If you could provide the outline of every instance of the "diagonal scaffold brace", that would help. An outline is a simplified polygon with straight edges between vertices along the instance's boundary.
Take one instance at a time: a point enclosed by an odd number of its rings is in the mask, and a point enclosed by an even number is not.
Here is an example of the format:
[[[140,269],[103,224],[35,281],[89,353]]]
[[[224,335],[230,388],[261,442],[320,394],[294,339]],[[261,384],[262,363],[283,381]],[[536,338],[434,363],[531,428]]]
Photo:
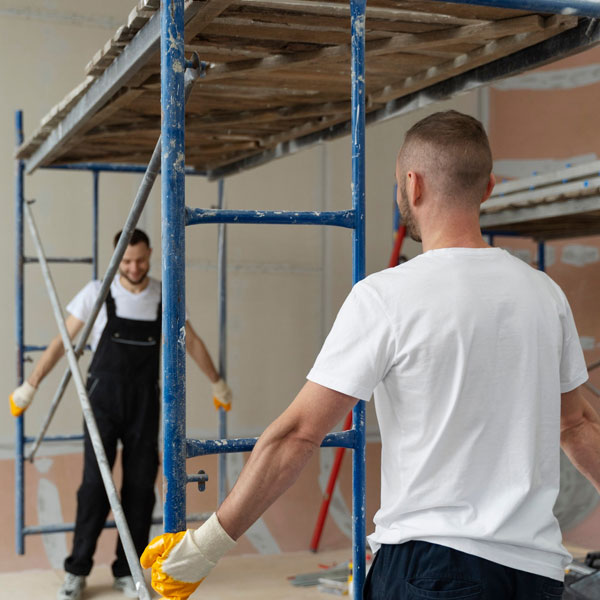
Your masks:
[[[88,397],[83,379],[79,368],[77,356],[68,334],[63,314],[58,298],[55,287],[41,243],[35,222],[29,204],[25,203],[25,214],[34,243],[54,314],[62,339],[71,373],[74,380],[83,413],[109,502],[130,569],[136,586],[138,597],[142,600],[150,600],[150,595],[145,583],[142,571],[117,492],[112,476],[111,471]]]
[[[162,137],[160,135],[131,208],[117,245],[112,256],[90,315],[85,324],[80,337],[74,349],[77,361],[83,352],[97,317],[105,301],[112,282],[152,189],[160,170],[161,160]],[[44,421],[29,453],[26,459],[32,462],[41,444],[71,378],[71,369],[67,368],[64,373]],[[194,83],[203,72],[204,65],[195,54],[190,65],[185,71],[185,100],[189,98]]]

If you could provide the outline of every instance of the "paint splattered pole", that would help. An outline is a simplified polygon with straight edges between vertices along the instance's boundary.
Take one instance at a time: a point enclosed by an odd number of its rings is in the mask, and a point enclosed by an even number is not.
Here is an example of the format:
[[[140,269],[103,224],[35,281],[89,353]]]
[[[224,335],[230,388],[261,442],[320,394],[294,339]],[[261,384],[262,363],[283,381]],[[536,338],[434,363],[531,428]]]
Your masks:
[[[365,22],[366,0],[351,0],[351,31],[352,35],[351,46],[352,51],[351,62],[352,91],[351,95],[352,105],[352,201],[356,219],[353,234],[353,284],[365,277]],[[355,434],[355,445],[353,455],[353,596],[355,600],[360,600],[365,576],[365,411],[364,401],[359,401],[353,411],[353,427]]]
[[[175,532],[186,529],[185,512],[186,464],[185,435],[185,226],[184,222],[185,208],[184,87],[185,58],[184,53],[184,0],[162,0],[161,5],[161,39],[162,177],[161,181],[162,213],[163,379],[163,426],[164,446],[163,469],[164,525],[165,532]]]
[[[16,232],[15,236],[16,277],[15,304],[17,381],[18,386],[23,382],[24,364],[24,327],[23,323],[24,315],[24,262],[23,258],[24,248],[24,232],[23,215],[24,193],[24,164],[23,160],[17,160],[15,178],[15,206]],[[16,516],[15,531],[16,553],[22,555],[24,552],[24,416],[22,415],[15,420],[15,489],[16,493],[15,502],[15,510]],[[22,111],[16,111],[15,120],[16,146],[19,147],[23,142],[23,116]]]

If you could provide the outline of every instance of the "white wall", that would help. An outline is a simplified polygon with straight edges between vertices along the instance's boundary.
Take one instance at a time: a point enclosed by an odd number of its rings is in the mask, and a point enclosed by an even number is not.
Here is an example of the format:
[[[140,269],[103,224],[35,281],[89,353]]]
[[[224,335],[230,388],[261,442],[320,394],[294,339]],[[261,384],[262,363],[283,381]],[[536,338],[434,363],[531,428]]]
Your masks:
[[[229,378],[235,393],[236,407],[231,414],[231,430],[235,435],[256,433],[287,404],[301,384],[351,282],[350,232],[301,226],[277,227],[242,225],[229,227]],[[5,202],[1,248],[6,260],[2,262],[6,309],[0,318],[2,369],[0,373],[1,388],[8,392],[15,382],[14,307],[13,110],[24,109],[26,138],[38,125],[39,119],[83,78],[84,65],[130,11],[129,3],[114,0],[84,5],[74,0],[47,2],[39,0],[24,8],[16,1],[0,3],[0,33],[3,43],[16,50],[0,57],[0,76],[2,80],[0,170]],[[225,186],[226,203],[229,208],[332,210],[350,207],[350,174],[349,139],[340,139],[228,179]],[[47,255],[88,255],[91,247],[91,174],[41,171],[25,179],[26,198],[36,198],[34,210]],[[367,178],[367,269],[369,273],[385,266],[390,251],[394,157],[406,127],[424,114],[422,110],[408,117],[368,129]],[[216,358],[218,334],[216,292],[216,226],[196,226],[187,231],[187,301],[190,318]],[[112,235],[122,226],[141,175],[103,174],[100,179],[100,273],[105,270],[110,256]],[[44,344],[57,332],[37,265],[26,266],[26,343]],[[188,386],[189,411],[188,428],[199,435],[210,435],[217,423],[207,383],[190,363]],[[160,278],[160,203],[158,182],[139,225],[147,230],[155,246],[152,274]],[[90,276],[89,266],[52,266],[61,301],[65,304]],[[27,417],[27,432],[35,432],[64,368],[64,362],[43,385]],[[187,184],[187,205],[204,208],[217,202],[216,184],[193,178]],[[52,428],[54,432],[78,432],[81,421],[74,393],[70,390]],[[475,95],[454,100],[451,104],[474,114],[478,109]],[[12,420],[2,419],[0,439],[6,449],[12,436]],[[26,231],[27,254],[34,252]]]
[[[256,435],[288,404],[299,389],[351,284],[351,231],[301,226],[229,226],[229,292],[228,379],[234,391],[234,408],[230,415],[230,436]],[[93,3],[70,0],[30,0],[25,8],[18,0],[0,0],[0,36],[5,50],[0,56],[0,177],[4,207],[0,228],[1,274],[5,289],[0,321],[0,388],[7,397],[16,382],[14,291],[14,110],[23,109],[26,138],[37,128],[40,119],[83,79],[85,65],[125,19],[133,3],[115,0]],[[349,138],[316,147],[226,180],[225,195],[227,208],[318,210],[337,210],[351,207]],[[91,252],[91,223],[92,175],[42,170],[25,178],[26,197],[37,199],[33,209],[48,256],[87,255]],[[386,267],[392,246],[394,160],[405,129],[426,112],[422,110],[408,117],[371,127],[367,133],[367,273]],[[187,306],[190,319],[216,360],[218,340],[217,305],[217,225],[204,225],[187,230]],[[112,236],[123,224],[142,175],[103,174],[100,179],[100,274],[106,269],[112,250]],[[37,264],[26,266],[25,340],[30,344],[46,344],[57,332]],[[192,436],[214,437],[218,425],[207,381],[188,360],[188,431]],[[36,434],[65,366],[64,359],[42,385],[26,417],[26,433]],[[89,280],[90,266],[50,266],[63,306]],[[160,203],[158,182],[139,224],[154,241],[152,274],[160,279]],[[49,433],[81,433],[81,413],[71,384]],[[188,207],[208,207],[217,203],[217,184],[191,177],[186,184]],[[0,424],[0,464],[6,477],[12,473],[14,426],[6,404]],[[453,107],[477,115],[477,96],[468,95],[436,107]],[[12,489],[0,490],[0,510],[9,523],[13,520]],[[45,445],[42,455],[80,452],[79,444]],[[38,523],[34,500],[30,499],[26,522]],[[375,419],[369,408],[368,430],[376,435]],[[44,554],[38,541],[28,542],[34,553]],[[38,566],[48,564],[36,558],[20,565]],[[26,254],[35,253],[26,231]],[[410,256],[419,250],[417,244],[408,244]],[[73,479],[72,472],[63,472],[64,481]],[[83,370],[90,358],[82,359]],[[60,490],[65,482],[55,481]]]

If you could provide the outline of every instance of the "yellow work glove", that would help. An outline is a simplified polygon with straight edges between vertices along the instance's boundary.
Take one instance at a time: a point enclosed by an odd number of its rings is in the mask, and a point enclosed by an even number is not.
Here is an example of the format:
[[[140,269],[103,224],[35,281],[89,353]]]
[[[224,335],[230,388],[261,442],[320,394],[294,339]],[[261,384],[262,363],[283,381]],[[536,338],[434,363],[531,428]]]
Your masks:
[[[214,405],[217,410],[221,407],[226,411],[230,411],[231,407],[232,395],[232,391],[224,380],[221,377],[218,381],[212,384],[213,398]]]
[[[199,529],[175,533],[166,533],[153,539],[148,545],[139,560],[143,568],[152,568],[151,579],[152,587],[167,600],[187,600],[212,569],[220,558],[236,544],[221,526],[215,512]]]
[[[9,397],[9,401],[11,414],[15,417],[18,417],[24,413],[33,399],[36,389],[28,381],[24,381],[19,387],[17,387]]]

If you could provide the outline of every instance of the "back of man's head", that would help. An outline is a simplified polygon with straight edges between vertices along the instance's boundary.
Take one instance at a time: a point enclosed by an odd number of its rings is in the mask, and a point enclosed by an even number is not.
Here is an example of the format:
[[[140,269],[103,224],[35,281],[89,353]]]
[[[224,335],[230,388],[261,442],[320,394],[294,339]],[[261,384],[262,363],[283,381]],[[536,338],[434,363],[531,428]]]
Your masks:
[[[426,184],[432,187],[434,192],[441,197],[454,200],[466,206],[478,206],[487,188],[493,164],[488,138],[482,125],[477,119],[453,110],[433,114],[416,123],[406,134],[405,141],[399,154],[400,173],[404,176],[411,169],[427,178]]]
[[[139,243],[145,243],[150,249],[150,242],[149,238],[145,232],[139,229],[134,229],[129,244],[133,246]],[[122,230],[115,235],[113,242],[115,248],[116,247],[122,234]]]

